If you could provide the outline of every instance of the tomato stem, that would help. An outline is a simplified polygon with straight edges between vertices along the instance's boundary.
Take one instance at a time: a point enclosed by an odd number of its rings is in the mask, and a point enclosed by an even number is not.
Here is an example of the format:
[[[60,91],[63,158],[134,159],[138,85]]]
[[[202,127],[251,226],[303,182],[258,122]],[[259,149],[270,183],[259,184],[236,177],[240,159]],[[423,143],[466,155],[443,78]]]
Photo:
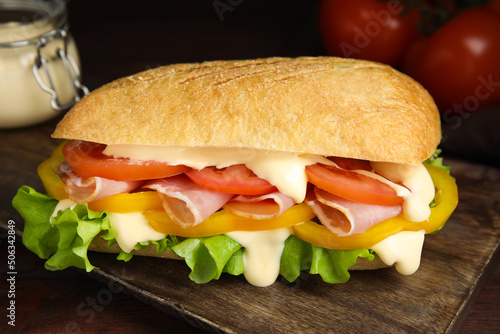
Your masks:
[[[419,10],[420,15],[419,20],[415,22],[418,28],[423,35],[430,36],[443,25],[464,11],[471,8],[484,6],[493,1],[494,0],[400,0],[400,3],[405,7],[401,15],[405,15],[411,12],[416,8]],[[378,0],[384,2],[393,1],[391,0]]]

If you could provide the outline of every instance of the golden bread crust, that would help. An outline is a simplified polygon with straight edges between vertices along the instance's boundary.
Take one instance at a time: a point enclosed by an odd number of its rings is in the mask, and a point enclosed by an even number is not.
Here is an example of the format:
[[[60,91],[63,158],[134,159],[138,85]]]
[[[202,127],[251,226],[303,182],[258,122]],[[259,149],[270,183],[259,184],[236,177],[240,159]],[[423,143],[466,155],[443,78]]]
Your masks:
[[[258,149],[308,153],[382,161],[405,163],[420,163],[433,153],[441,138],[439,114],[432,98],[422,86],[407,76],[385,65],[366,61],[327,57],[300,57],[208,62],[193,64],[178,64],[156,68],[114,81],[96,90],[78,102],[59,124],[53,134],[55,138],[76,139],[108,144],[136,144],[140,145],[212,147],[249,147]]]

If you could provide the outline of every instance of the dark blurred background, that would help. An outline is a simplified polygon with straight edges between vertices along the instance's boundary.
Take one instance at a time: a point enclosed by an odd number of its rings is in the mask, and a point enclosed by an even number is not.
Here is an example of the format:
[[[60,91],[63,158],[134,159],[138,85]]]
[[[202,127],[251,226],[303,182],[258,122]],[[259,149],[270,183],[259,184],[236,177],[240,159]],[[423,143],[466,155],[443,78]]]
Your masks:
[[[119,77],[162,65],[183,62],[198,62],[206,60],[237,59],[277,56],[319,55],[323,53],[317,26],[316,14],[318,0],[276,0],[272,1],[258,0],[234,0],[230,1],[196,0],[185,1],[173,0],[158,1],[154,0],[133,1],[108,0],[104,1],[90,0],[73,0],[68,2],[70,30],[75,38],[81,55],[84,79],[84,83],[92,89]]]

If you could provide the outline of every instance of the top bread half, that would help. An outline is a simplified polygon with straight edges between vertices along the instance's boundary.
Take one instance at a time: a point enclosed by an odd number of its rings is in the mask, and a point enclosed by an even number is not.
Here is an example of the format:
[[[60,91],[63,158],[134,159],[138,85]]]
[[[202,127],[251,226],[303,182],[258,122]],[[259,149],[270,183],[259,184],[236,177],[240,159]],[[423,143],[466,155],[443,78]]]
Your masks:
[[[53,135],[54,138],[76,139],[106,144],[124,144],[202,147],[248,147],[266,150],[305,153],[403,163],[420,163],[433,153],[441,138],[439,113],[432,98],[422,86],[409,77],[385,65],[373,62],[331,57],[301,57],[227,61],[214,61],[191,64],[178,64],[156,68],[114,81],[92,92],[77,103],[58,125]]]

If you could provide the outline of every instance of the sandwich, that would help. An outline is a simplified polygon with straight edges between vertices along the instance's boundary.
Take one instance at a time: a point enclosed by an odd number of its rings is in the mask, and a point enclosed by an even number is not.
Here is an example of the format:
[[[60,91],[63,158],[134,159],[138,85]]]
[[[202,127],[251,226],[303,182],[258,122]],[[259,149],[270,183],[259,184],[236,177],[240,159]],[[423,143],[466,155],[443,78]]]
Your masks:
[[[374,62],[328,57],[301,57],[207,62],[164,66],[119,79],[97,89],[78,102],[58,124],[53,134],[61,143],[37,169],[45,189],[43,194],[28,186],[22,186],[12,202],[25,221],[23,244],[45,261],[48,270],[59,270],[72,266],[90,271],[94,269],[88,258],[88,251],[118,253],[117,260],[140,261],[141,256],[152,256],[175,260],[184,260],[191,270],[188,278],[197,283],[206,283],[225,275],[243,275],[251,285],[271,286],[280,276],[292,283],[306,270],[328,283],[342,283],[348,281],[351,270],[368,270],[394,266],[398,272],[408,276],[418,270],[425,236],[440,230],[453,212],[458,200],[456,184],[439,157],[437,147],[441,138],[439,113],[430,95],[419,83],[388,66]]]

